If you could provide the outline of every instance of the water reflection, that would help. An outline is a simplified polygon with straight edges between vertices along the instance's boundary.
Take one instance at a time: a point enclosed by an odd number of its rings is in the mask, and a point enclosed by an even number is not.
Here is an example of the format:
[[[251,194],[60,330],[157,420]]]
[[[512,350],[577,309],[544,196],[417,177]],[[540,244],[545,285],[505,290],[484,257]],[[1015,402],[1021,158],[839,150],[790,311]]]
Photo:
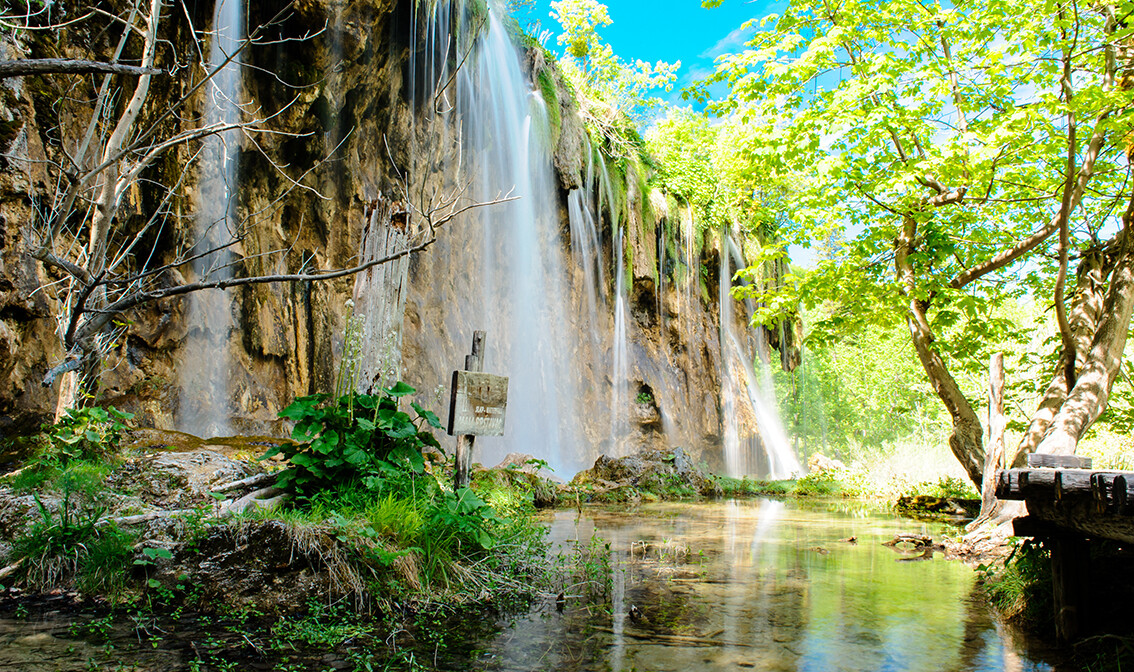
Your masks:
[[[807,671],[946,670],[958,672],[1050,670],[1049,665],[1034,659],[991,619],[988,609],[974,596],[974,573],[964,565],[937,557],[920,561],[881,545],[899,532],[941,534],[941,528],[872,512],[866,507],[839,504],[805,507],[768,500],[705,504],[656,504],[625,513],[600,510],[557,513],[551,525],[552,541],[567,549],[587,544],[594,533],[609,541],[610,595],[573,600],[561,614],[547,604],[509,624],[481,660],[480,669],[519,670],[793,670]]]

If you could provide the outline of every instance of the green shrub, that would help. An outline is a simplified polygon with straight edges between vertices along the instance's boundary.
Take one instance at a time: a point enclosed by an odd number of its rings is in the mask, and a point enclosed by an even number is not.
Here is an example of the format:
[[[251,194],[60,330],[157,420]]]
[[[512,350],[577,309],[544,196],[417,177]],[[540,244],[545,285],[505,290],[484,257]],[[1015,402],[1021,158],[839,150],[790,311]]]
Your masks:
[[[975,489],[970,482],[951,476],[940,476],[937,482],[925,481],[916,484],[903,493],[903,496],[911,497],[920,495],[945,499],[980,499],[981,495]]]
[[[122,432],[129,428],[125,422],[133,418],[133,414],[121,411],[112,406],[106,408],[92,407],[67,409],[56,424],[45,429],[48,435],[52,450],[43,454],[49,459],[57,460],[61,467],[78,460],[101,460],[119,449]]]
[[[280,413],[280,417],[296,422],[291,438],[297,443],[273,447],[259,459],[265,459],[281,453],[292,465],[280,474],[277,485],[303,497],[346,483],[361,481],[371,490],[378,491],[386,479],[401,480],[407,471],[417,474],[424,473],[423,449],[428,445],[439,449],[439,443],[426,427],[440,428],[440,422],[435,414],[411,402],[416,417],[412,418],[398,407],[400,399],[416,391],[400,381],[393,388],[382,389],[378,395],[348,394],[332,400],[325,393],[299,398]]]
[[[836,475],[830,469],[807,474],[796,481],[792,491],[796,494],[802,496],[828,496],[837,495],[842,492],[842,484]]]
[[[990,566],[981,565],[977,568],[984,573],[983,582],[990,599],[1000,612],[1011,620],[1034,627],[1050,626],[1053,612],[1052,599],[1050,552],[1041,541],[1029,539],[1016,542],[1012,551],[1002,564]]]
[[[22,562],[21,572],[27,585],[34,590],[45,590],[75,586],[84,591],[108,592],[123,584],[126,576],[125,570],[132,552],[133,537],[117,528],[113,523],[100,522],[106,508],[93,503],[95,491],[86,490],[90,485],[77,478],[69,479],[65,477],[60,480],[64,493],[55,513],[36,494],[34,498],[41,518],[23,535],[13,540],[11,557]]]

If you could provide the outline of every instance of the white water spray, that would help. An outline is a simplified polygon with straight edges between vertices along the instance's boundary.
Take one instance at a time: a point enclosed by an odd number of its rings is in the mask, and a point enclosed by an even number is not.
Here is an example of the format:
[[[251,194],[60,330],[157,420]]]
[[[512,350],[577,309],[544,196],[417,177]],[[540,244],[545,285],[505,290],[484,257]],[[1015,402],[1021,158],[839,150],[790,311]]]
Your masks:
[[[620,226],[615,243],[616,264],[615,303],[615,323],[612,348],[611,375],[611,400],[610,404],[611,424],[611,456],[622,456],[626,454],[629,431],[629,401],[628,396],[629,388],[627,325],[627,290],[625,285],[624,252],[624,229]]]
[[[757,470],[761,448],[767,464],[767,473],[763,475],[773,479],[787,478],[803,472],[784,431],[775,402],[774,389],[766,345],[760,333],[756,357],[742,343],[734,327],[734,301],[731,294],[732,282],[731,258],[739,255],[726,230],[722,235],[719,285],[721,361],[722,365],[721,402],[725,464],[730,476],[742,476],[752,474]],[[751,411],[759,434],[741,437],[740,408]],[[753,365],[754,358],[761,362],[762,376],[758,378]]]
[[[200,436],[211,437],[230,434],[228,340],[233,324],[230,301],[223,289],[197,291],[189,295],[187,317],[189,328],[181,372],[181,429]],[[222,280],[232,277],[234,256],[228,247],[236,237],[235,199],[238,170],[239,132],[233,129],[205,137],[202,147],[195,233],[197,252],[214,251],[194,261],[193,270],[198,280]],[[208,125],[231,125],[240,122],[239,94],[241,69],[239,55],[229,60],[238,50],[244,34],[242,0],[217,0],[214,11],[208,70],[215,73],[207,88],[206,121]]]
[[[443,1],[418,5],[416,11],[429,14],[418,18],[428,49],[413,63],[415,109],[453,111],[455,123],[444,126],[461,131],[459,165],[446,162],[455,182],[472,181],[466,193],[470,200],[488,202],[509,194],[518,200],[477,209],[450,223],[430,253],[441,278],[458,277],[451,288],[430,288],[434,296],[423,299],[443,305],[445,328],[428,346],[452,367],[464,360],[474,329],[487,331],[485,371],[510,377],[505,437],[478,439],[474,460],[493,465],[509,452],[528,453],[545,460],[560,473],[568,474],[586,465],[580,438],[578,387],[567,288],[563,284],[564,262],[559,240],[558,191],[554,183],[551,161],[541,139],[548,135],[546,113],[522,73],[518,54],[497,16],[499,9],[491,6],[484,25],[461,26],[459,34],[450,36],[450,17],[457,14],[456,5]],[[446,50],[455,48],[459,56],[452,59]]]

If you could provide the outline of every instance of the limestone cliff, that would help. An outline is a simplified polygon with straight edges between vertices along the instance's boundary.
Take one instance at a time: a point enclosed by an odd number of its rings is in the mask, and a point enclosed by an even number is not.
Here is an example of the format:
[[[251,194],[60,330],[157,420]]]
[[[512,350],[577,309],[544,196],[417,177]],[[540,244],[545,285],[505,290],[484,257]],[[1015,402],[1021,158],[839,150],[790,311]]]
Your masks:
[[[430,57],[456,70],[472,56],[458,48],[486,30],[482,5],[460,3],[441,19],[458,39],[439,49],[413,0],[303,0],[246,57],[245,94],[255,108],[272,112],[273,131],[242,141],[237,212],[250,223],[237,251],[239,276],[347,267],[357,264],[367,226],[390,226],[410,188],[450,193],[478,176],[464,164],[474,126],[485,120],[437,115],[447,105],[459,108],[470,87],[428,80]],[[722,364],[716,270],[722,253],[719,235],[680,226],[681,214],[651,189],[641,170],[611,170],[605,185],[593,176],[603,158],[580,120],[572,95],[542,48],[524,47],[519,62],[534,103],[528,128],[539,137],[534,162],[548,165],[556,268],[544,281],[556,301],[557,353],[542,354],[574,363],[554,403],[535,399],[533,407],[556,413],[555,427],[574,427],[572,467],[630,446],[686,446],[716,461],[722,436],[721,376],[736,375]],[[55,101],[62,88],[90,95],[90,79],[44,76],[5,81],[0,98],[0,217],[0,438],[34,429],[54,413],[56,390],[39,385],[45,371],[62,360],[50,282],[60,279],[28,256],[27,234],[52,187],[37,162],[58,156],[60,116],[82,118],[82,94]],[[231,380],[225,401],[240,432],[277,433],[283,429],[276,413],[296,396],[334,388],[357,281],[344,277],[333,281],[261,284],[225,291],[234,325],[227,341]],[[421,391],[421,400],[444,415],[446,403],[433,397],[460,363],[472,328],[489,328],[471,300],[484,267],[506,263],[507,244],[479,242],[495,211],[486,208],[446,224],[434,245],[410,260],[401,343],[401,376]],[[201,325],[187,323],[185,297],[156,301],[129,313],[103,367],[97,401],[135,412],[140,424],[178,429],[182,408],[197,391],[183,389],[178,372],[212,354],[192,349]],[[186,144],[157,165],[128,197],[127,210],[144,219],[167,184],[184,184],[174,197],[181,212],[193,209],[196,177],[183,174],[195,148]],[[111,43],[88,39],[102,23],[4,44],[7,55],[109,58]],[[202,67],[192,57],[194,32],[209,23],[208,6],[168,12],[161,33],[169,47],[158,60],[167,69]],[[568,197],[575,189],[597,217],[593,269],[581,265],[571,231]],[[614,378],[616,271],[619,254],[623,257],[627,308],[625,386]],[[174,259],[176,244],[190,234],[188,216],[175,219],[153,239],[144,267],[158,268]],[[146,102],[152,115],[187,92],[183,80],[167,77]],[[281,2],[249,3],[248,25],[267,23],[283,6]],[[206,101],[198,95],[175,124],[192,125]],[[628,429],[620,447],[610,437],[619,417]],[[183,282],[189,269],[168,269],[168,283]],[[542,445],[527,445],[522,451],[540,456]],[[730,311],[743,331],[744,310]],[[485,459],[493,456],[492,442],[483,442]],[[530,418],[511,414],[509,423],[526,423]],[[599,192],[620,193],[617,205]],[[302,187],[286,191],[291,179]]]

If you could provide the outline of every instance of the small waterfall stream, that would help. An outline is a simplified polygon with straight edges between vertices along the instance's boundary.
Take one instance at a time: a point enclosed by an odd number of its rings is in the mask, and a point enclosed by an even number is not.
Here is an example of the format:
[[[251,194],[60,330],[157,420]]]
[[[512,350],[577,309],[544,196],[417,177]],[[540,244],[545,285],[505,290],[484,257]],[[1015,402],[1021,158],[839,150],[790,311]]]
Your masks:
[[[229,334],[233,327],[232,302],[223,289],[215,289],[189,293],[187,322],[190,326],[181,367],[181,398],[180,425],[183,430],[202,437],[222,436],[230,433]],[[195,260],[192,265],[197,280],[222,280],[232,277],[235,257],[230,247],[236,236],[235,198],[238,175],[239,130],[232,129],[204,138],[199,163],[200,171],[195,228],[196,254],[214,250]],[[239,55],[228,60],[238,49],[243,39],[243,0],[217,0],[214,10],[208,69],[216,72],[207,89],[205,121],[208,125],[237,123],[240,119],[241,64]]]
[[[719,283],[721,360],[722,364],[721,401],[725,463],[730,476],[757,475],[760,463],[758,456],[762,453],[766,463],[766,472],[758,474],[773,479],[784,479],[800,474],[802,470],[783,429],[775,399],[768,349],[762,330],[757,330],[755,353],[741,342],[734,325],[734,300],[732,296],[732,262],[735,258],[738,267],[743,264],[742,256],[726,229],[722,232]],[[740,414],[742,408],[753,415],[758,434],[741,437]],[[751,305],[746,307],[745,324],[751,313]],[[754,360],[760,363],[760,376],[755,371]]]
[[[626,274],[624,266],[624,227],[619,227],[615,245],[616,262],[615,299],[615,322],[613,338],[611,364],[611,397],[610,404],[611,426],[611,452],[613,456],[622,456],[626,454],[629,431],[629,419],[628,415],[629,403],[628,395],[629,389],[628,347],[627,332],[627,290],[625,280]]]

